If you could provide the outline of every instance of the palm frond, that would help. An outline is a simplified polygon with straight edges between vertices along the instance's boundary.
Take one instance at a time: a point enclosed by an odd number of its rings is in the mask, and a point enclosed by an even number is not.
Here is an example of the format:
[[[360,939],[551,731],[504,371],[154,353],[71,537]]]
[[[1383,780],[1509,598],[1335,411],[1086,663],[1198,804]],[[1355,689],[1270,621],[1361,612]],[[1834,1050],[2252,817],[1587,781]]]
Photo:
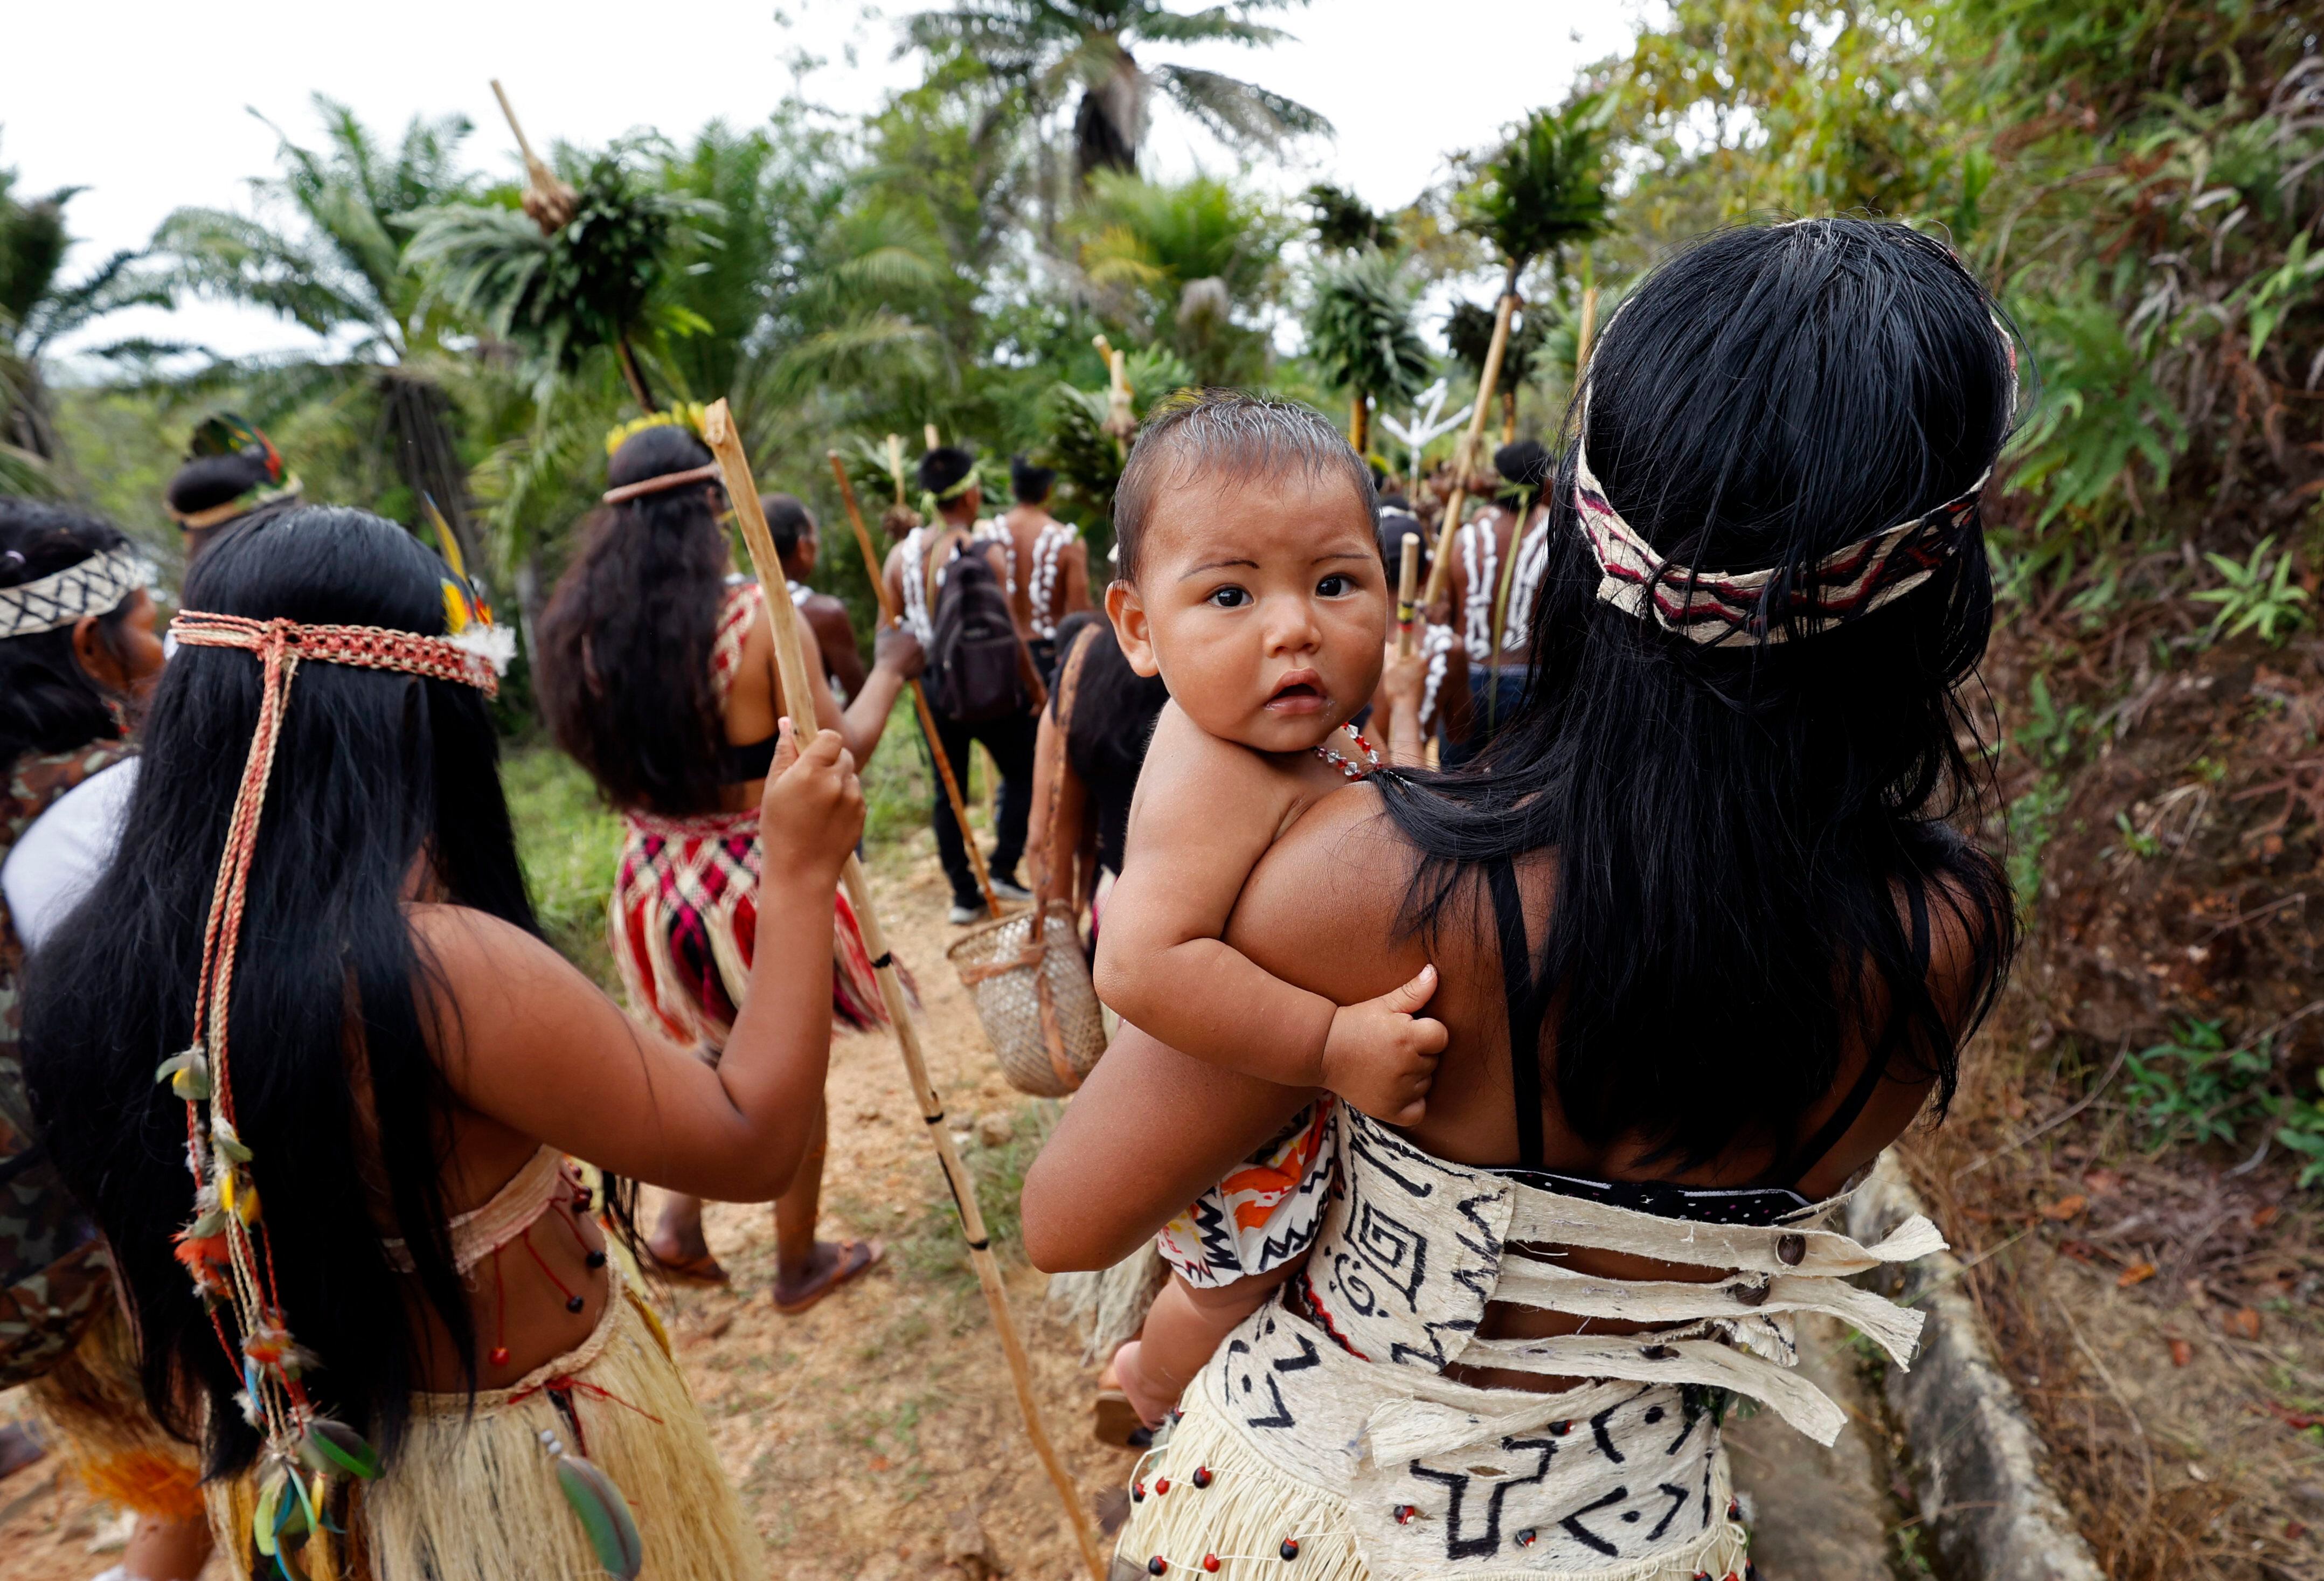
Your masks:
[[[1305,318],[1310,356],[1340,386],[1385,402],[1410,400],[1424,385],[1431,374],[1430,357],[1414,323],[1415,292],[1399,277],[1393,261],[1375,248],[1321,264],[1315,275],[1314,298]]]
[[[1584,94],[1559,111],[1539,110],[1529,115],[1484,167],[1478,184],[1461,198],[1464,224],[1496,247],[1513,276],[1531,259],[1605,234],[1611,225],[1606,183],[1606,132],[1612,101]]]
[[[1155,83],[1204,129],[1231,147],[1276,149],[1297,135],[1332,135],[1333,124],[1318,111],[1254,83],[1215,72],[1169,63],[1154,68],[1149,74]]]

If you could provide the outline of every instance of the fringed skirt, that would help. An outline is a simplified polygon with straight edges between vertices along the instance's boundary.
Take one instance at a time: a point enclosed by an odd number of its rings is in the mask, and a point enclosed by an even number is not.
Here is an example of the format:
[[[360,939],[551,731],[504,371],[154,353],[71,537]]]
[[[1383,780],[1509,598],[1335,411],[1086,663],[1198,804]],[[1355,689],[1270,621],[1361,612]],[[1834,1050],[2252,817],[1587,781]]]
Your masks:
[[[673,1037],[714,1053],[724,1049],[746,987],[753,957],[762,857],[757,809],[678,819],[628,814],[627,837],[609,910],[609,941],[634,1012],[652,1017]],[[837,1027],[860,1031],[886,1025],[887,1017],[871,960],[848,898],[841,892],[835,901],[832,977],[833,1017]]]
[[[552,1431],[568,1452],[581,1452],[621,1489],[641,1536],[644,1581],[759,1581],[769,1574],[767,1558],[717,1460],[700,1412],[673,1360],[660,1321],[611,1265],[613,1290],[597,1326],[585,1344],[501,1391],[463,1394],[415,1394],[410,1429],[392,1466],[374,1484],[333,1483],[326,1502],[346,1535],[319,1534],[300,1554],[300,1567],[312,1581],[603,1581],[604,1573],[560,1486],[540,1434]],[[274,1581],[273,1565],[251,1550],[253,1484],[245,1478],[210,1489],[211,1521],[235,1576]],[[571,1420],[554,1403],[552,1392],[571,1401]]]
[[[1229,1411],[1208,1397],[1198,1380],[1181,1401],[1183,1414],[1134,1470],[1132,1512],[1118,1540],[1108,1581],[1129,1581],[1157,1573],[1238,1581],[1745,1581],[1748,1542],[1734,1512],[1723,1447],[1715,1460],[1707,1495],[1729,1512],[1682,1552],[1629,1563],[1611,1557],[1600,1565],[1551,1560],[1524,1563],[1535,1534],[1504,1530],[1500,1499],[1481,1476],[1465,1511],[1455,1503],[1451,1525],[1407,1508],[1394,1529],[1421,1540],[1391,1546],[1359,1538],[1360,1530],[1379,1525],[1351,1507],[1352,1489],[1335,1491],[1292,1471],[1260,1449]],[[1455,1556],[1441,1562],[1419,1557],[1414,1550],[1433,1547]],[[1470,1550],[1499,1557],[1480,1561]]]
[[[59,1364],[27,1386],[27,1394],[64,1459],[92,1495],[120,1509],[161,1521],[183,1521],[200,1517],[204,1507],[198,1451],[167,1434],[151,1415],[144,1401],[129,1322],[110,1290],[101,1293],[102,1311],[77,1345]]]

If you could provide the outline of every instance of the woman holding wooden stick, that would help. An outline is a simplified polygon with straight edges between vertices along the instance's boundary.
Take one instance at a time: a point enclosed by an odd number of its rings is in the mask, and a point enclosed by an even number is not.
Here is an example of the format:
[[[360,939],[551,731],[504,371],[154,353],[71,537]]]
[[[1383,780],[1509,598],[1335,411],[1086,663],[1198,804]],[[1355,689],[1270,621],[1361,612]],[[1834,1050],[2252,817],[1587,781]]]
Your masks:
[[[541,621],[540,698],[556,736],[624,815],[628,831],[609,914],[610,943],[633,1009],[715,1066],[734,1024],[754,961],[763,862],[759,799],[782,715],[765,603],[757,584],[735,578],[723,515],[727,504],[707,447],[678,419],[664,416],[614,430],[604,504]],[[824,1138],[818,1118],[805,1166],[778,1206],[777,1307],[800,1312],[880,1260],[876,1241],[816,1242]],[[872,670],[843,714],[810,644],[821,727],[835,730],[859,763],[874,751],[898,694],[922,666],[920,645],[908,632],[881,633]],[[853,911],[844,895],[835,895],[827,954],[832,1021],[856,1031],[885,1024],[885,1014]],[[648,1243],[663,1272],[691,1283],[724,1283],[727,1275],[704,1243],[698,1198],[669,1197]]]
[[[478,615],[433,554],[395,524],[354,511],[309,506],[237,529],[193,568],[146,731],[143,773],[103,885],[33,957],[25,1012],[28,1088],[56,1165],[101,1224],[140,1338],[144,1399],[161,1421],[203,1447],[211,1516],[237,1576],[504,1581],[590,1574],[759,1581],[767,1568],[657,1319],[609,1257],[591,1194],[564,1164],[572,1154],[605,1170],[607,1218],[626,1234],[633,1181],[747,1201],[785,1190],[814,1139],[831,1041],[826,945],[834,888],[863,825],[862,792],[837,733],[785,739],[765,777],[762,949],[720,1067],[636,1025],[537,935],[497,775],[490,645],[449,629]]]

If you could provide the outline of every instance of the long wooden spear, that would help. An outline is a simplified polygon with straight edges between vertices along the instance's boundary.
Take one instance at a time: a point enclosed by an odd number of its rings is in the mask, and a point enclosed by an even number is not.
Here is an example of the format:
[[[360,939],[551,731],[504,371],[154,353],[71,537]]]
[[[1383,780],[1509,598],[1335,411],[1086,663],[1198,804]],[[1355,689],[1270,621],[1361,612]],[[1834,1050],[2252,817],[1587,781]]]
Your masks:
[[[923,683],[916,679],[909,683],[917,711],[940,779],[991,916],[998,919],[1001,912],[982,850],[967,821],[964,798],[945,753]],[[899,617],[884,579],[881,563],[862,513],[840,451],[833,449],[827,455],[886,624],[894,624]]]
[[[1498,303],[1495,324],[1466,434],[1456,448],[1454,487],[1447,503],[1428,579],[1425,606],[1434,607],[1441,598],[1449,572],[1461,510],[1465,504],[1467,481],[1476,469],[1490,396],[1498,381],[1518,300],[1516,291],[1517,270],[1511,268]]]
[[[912,1088],[961,1218],[971,1260],[998,1331],[1028,1437],[1060,1498],[1093,1581],[1104,1581],[1107,1567],[1075,1484],[1059,1459],[1042,1421],[1032,1388],[1029,1362],[1014,1321],[973,1185],[945,1124],[944,1105],[928,1075],[914,1012],[907,998],[860,861],[851,854],[841,879],[859,922]],[[705,412],[704,437],[714,450],[766,600],[786,712],[797,722],[816,718],[813,693],[795,613],[742,443],[724,398]]]

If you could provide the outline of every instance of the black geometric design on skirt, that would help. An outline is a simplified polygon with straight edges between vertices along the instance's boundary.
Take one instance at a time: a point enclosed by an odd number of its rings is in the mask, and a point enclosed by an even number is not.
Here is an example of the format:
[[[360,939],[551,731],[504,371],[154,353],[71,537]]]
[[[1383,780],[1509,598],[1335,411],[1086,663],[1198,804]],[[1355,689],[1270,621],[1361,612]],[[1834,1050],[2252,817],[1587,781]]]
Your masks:
[[[1446,1521],[1446,1559],[1452,1561],[1498,1555],[1501,1545],[1500,1531],[1505,1501],[1512,1489],[1543,1483],[1558,1446],[1553,1440],[1505,1438],[1500,1444],[1505,1452],[1536,1448],[1542,1451],[1536,1470],[1528,1476],[1496,1479],[1489,1495],[1483,1533],[1471,1537],[1462,1535],[1464,1501],[1473,1477],[1465,1473],[1439,1471],[1425,1466],[1416,1459],[1409,1463],[1409,1473],[1419,1479],[1443,1484],[1449,1491]]]

